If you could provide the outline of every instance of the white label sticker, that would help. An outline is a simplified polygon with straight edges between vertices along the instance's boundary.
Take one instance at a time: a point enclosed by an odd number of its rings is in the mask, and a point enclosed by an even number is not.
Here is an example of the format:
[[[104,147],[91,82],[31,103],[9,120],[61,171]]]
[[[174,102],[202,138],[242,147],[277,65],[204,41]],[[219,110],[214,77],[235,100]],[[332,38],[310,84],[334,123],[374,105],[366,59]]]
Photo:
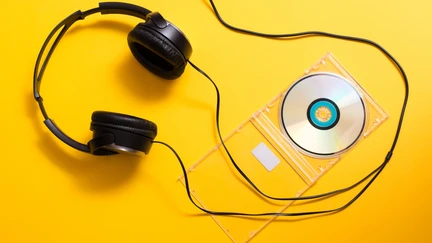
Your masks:
[[[252,150],[252,153],[269,172],[273,170],[280,162],[280,160],[266,145],[262,142]]]

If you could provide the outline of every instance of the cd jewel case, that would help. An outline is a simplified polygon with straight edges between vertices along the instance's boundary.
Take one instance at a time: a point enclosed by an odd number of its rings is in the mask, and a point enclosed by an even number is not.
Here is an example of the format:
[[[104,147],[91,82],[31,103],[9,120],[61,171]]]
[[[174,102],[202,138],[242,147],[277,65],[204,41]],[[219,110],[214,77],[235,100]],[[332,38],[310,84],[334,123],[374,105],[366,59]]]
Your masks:
[[[280,197],[299,197],[311,187],[351,150],[388,119],[388,115],[338,62],[332,54],[328,53],[284,89],[224,139],[225,144],[238,165],[255,184],[260,189],[268,195]],[[187,170],[192,196],[201,206],[209,210],[253,213],[272,212],[285,212],[294,201],[272,201],[260,195],[241,177],[232,164],[222,146],[218,144]],[[210,215],[233,242],[248,242],[277,217],[251,218],[229,217]],[[179,180],[184,186],[184,177],[180,175]]]

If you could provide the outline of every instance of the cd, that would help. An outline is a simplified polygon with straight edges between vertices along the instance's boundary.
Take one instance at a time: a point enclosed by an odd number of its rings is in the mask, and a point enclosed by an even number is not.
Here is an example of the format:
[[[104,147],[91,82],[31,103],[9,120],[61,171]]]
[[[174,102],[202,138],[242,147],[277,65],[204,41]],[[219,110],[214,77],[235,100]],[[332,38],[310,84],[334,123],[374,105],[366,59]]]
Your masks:
[[[325,158],[336,157],[350,148],[358,141],[364,129],[366,121],[366,110],[362,95],[357,90],[349,81],[338,75],[330,73],[316,73],[306,76],[297,81],[288,89],[281,102],[280,116],[281,128],[286,137],[303,153],[310,156],[318,158]]]

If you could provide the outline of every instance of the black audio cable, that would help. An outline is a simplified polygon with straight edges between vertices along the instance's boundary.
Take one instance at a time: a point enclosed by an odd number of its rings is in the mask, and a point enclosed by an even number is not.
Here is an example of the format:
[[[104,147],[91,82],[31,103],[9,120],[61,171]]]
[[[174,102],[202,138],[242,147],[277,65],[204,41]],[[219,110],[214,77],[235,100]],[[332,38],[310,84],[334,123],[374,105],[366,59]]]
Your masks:
[[[284,213],[268,212],[270,213],[253,213],[225,212],[213,211],[205,209],[196,204],[191,195],[187,173],[183,163],[177,152],[169,145],[163,142],[157,141],[153,142],[164,145],[170,149],[175,155],[180,163],[184,175],[187,194],[192,203],[203,212],[215,215],[244,216],[298,216],[331,213],[344,210],[352,204],[364,193],[380,174],[391,159],[399,137],[402,126],[409,95],[409,88],[408,79],[404,70],[397,60],[386,50],[380,45],[373,41],[363,38],[342,35],[319,31],[309,31],[286,34],[267,34],[244,29],[232,26],[223,20],[218,12],[213,0],[209,0],[218,20],[226,27],[230,29],[241,33],[268,38],[291,38],[313,36],[322,36],[351,41],[358,42],[374,46],[382,52],[395,64],[403,78],[405,89],[405,96],[395,136],[392,145],[383,162],[380,166],[356,183],[348,187],[317,195],[300,197],[290,197],[282,198],[269,196],[261,191],[240,168],[234,160],[225,144],[220,131],[219,119],[220,103],[220,93],[218,88],[214,81],[203,71],[190,61],[188,61],[192,67],[207,78],[214,86],[217,94],[216,117],[216,122],[219,138],[231,162],[244,179],[258,192],[264,197],[275,200],[306,200],[333,196],[340,193],[348,191],[356,187],[365,181],[373,175],[372,179],[347,203],[340,207],[328,210],[306,212]]]

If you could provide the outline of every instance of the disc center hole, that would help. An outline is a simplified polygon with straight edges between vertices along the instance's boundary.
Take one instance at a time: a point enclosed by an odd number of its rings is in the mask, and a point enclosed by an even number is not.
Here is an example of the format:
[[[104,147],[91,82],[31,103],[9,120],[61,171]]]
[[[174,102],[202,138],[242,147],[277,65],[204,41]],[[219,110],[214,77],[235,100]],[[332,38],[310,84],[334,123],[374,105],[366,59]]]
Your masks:
[[[315,115],[316,119],[320,121],[321,122],[328,122],[332,117],[332,113],[330,109],[328,107],[324,106],[321,106],[316,110]]]

